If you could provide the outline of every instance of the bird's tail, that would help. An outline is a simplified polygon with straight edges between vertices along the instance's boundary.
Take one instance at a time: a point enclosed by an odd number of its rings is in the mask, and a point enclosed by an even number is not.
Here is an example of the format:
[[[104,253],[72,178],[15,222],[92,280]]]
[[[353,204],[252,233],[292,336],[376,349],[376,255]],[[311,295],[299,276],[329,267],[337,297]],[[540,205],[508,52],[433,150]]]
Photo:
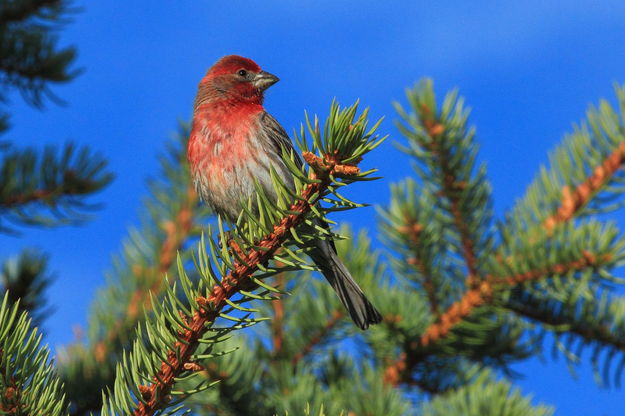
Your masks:
[[[319,240],[318,249],[309,254],[313,260],[335,291],[354,322],[358,327],[364,330],[371,324],[379,323],[382,319],[380,312],[370,303],[359,286],[355,281],[346,267],[341,261],[329,241]]]

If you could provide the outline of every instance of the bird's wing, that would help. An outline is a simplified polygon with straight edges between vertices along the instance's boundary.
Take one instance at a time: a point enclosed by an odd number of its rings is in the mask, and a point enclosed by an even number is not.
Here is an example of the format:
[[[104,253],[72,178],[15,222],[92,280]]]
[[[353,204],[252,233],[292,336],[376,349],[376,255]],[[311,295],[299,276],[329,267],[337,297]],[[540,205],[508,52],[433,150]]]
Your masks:
[[[271,147],[278,155],[282,155],[282,149],[286,150],[289,153],[293,153],[295,157],[295,162],[298,167],[303,167],[303,162],[300,156],[295,149],[288,135],[284,129],[275,118],[265,111],[261,116],[260,121],[261,127],[265,134]]]
[[[262,130],[264,131],[269,143],[272,148],[278,155],[282,155],[282,149],[286,150],[289,153],[293,152],[296,165],[301,168],[303,166],[303,162],[300,156],[295,149],[288,135],[284,129],[275,118],[265,111],[261,116],[260,121]],[[332,250],[336,253],[336,248],[333,240],[326,240]],[[323,227],[329,230],[330,228],[326,222],[320,221],[319,224]]]

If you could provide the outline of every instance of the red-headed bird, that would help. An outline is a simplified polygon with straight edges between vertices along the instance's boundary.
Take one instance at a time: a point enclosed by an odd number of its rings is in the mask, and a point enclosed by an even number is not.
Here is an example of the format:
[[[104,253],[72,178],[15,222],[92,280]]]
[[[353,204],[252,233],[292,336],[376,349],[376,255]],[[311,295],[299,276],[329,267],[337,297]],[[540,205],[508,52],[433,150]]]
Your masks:
[[[263,107],[264,90],[280,80],[275,76],[262,70],[254,61],[240,56],[231,55],[222,58],[211,67],[200,83],[194,105],[193,123],[188,146],[188,158],[195,187],[201,199],[217,213],[235,223],[244,203],[256,192],[254,183],[257,179],[268,195],[277,198],[270,175],[270,165],[288,187],[294,190],[292,175],[281,157],[283,149],[296,155],[297,163],[301,163],[285,130]],[[362,329],[381,321],[381,315],[369,301],[337,255],[334,242],[320,239],[315,242],[315,247],[309,254],[336,292],[356,325]]]

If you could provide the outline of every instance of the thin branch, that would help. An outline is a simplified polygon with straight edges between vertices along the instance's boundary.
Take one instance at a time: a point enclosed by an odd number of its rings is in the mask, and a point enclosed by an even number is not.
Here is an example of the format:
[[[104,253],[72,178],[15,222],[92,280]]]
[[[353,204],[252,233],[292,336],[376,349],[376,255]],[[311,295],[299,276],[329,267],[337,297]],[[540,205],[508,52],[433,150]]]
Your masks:
[[[442,173],[442,180],[443,188],[441,193],[450,203],[450,210],[452,214],[454,224],[459,233],[463,258],[468,269],[469,273],[467,281],[469,287],[474,288],[479,284],[479,279],[477,267],[477,259],[473,242],[466,222],[460,209],[460,200],[457,193],[467,185],[462,181],[458,181],[454,172],[449,165],[449,159],[450,155],[440,149],[438,144],[437,139],[445,131],[445,126],[437,121],[430,118],[422,118],[422,122],[431,140],[429,144],[431,152],[438,156]],[[429,108],[423,107],[424,114],[430,114]]]
[[[397,359],[387,366],[384,372],[383,380],[385,384],[395,387],[399,385],[403,378],[405,374],[409,373],[407,370],[407,358],[409,355],[406,351],[402,351]]]
[[[333,175],[355,170],[356,174],[358,167],[338,165],[328,158],[321,161],[326,169],[315,169],[311,176],[319,181],[306,185],[299,200],[290,207],[290,211],[297,213],[286,216],[273,228],[273,232],[257,243],[258,249],[251,249],[240,262],[235,262],[234,267],[219,283],[213,287],[208,297],[198,297],[196,300],[201,308],[187,319],[186,328],[179,333],[180,340],[174,344],[174,348],[166,353],[167,361],[162,362],[160,371],[153,378],[151,384],[138,387],[142,394],[142,398],[133,414],[137,416],[151,416],[169,400],[169,393],[175,382],[175,378],[185,371],[185,365],[191,362],[191,356],[198,346],[198,341],[209,328],[209,324],[219,316],[221,309],[227,305],[226,301],[241,290],[254,288],[251,276],[258,270],[258,265],[267,262],[273,257],[290,235],[290,229],[303,222],[307,213],[311,210],[311,204],[315,203],[327,188]],[[305,151],[303,159],[319,161],[317,157]]]
[[[579,259],[562,264],[557,264],[546,267],[504,277],[499,277],[487,275],[485,280],[481,282],[479,288],[468,290],[461,299],[453,304],[443,313],[439,319],[427,328],[421,338],[421,344],[425,346],[439,340],[447,335],[453,327],[465,318],[477,307],[490,303],[493,298],[494,293],[519,284],[548,277],[555,274],[561,275],[573,271],[578,271],[597,264],[597,257],[588,252],[584,252],[583,256]]]
[[[436,294],[436,288],[433,281],[431,271],[424,261],[419,252],[415,249],[414,257],[408,259],[407,263],[416,267],[422,277],[421,284],[426,293],[426,295],[430,304],[430,310],[435,316],[439,316],[440,312],[439,303]],[[420,234],[423,229],[422,225],[418,223],[411,223],[400,228],[398,231],[407,235],[409,240],[417,247],[419,243]],[[410,222],[409,218],[406,222]]]
[[[605,185],[622,165],[625,164],[625,142],[621,142],[619,146],[598,166],[594,168],[593,173],[573,190],[568,186],[564,186],[562,190],[562,197],[560,206],[555,213],[546,219],[544,225],[547,231],[551,231],[558,224],[570,221],[578,211],[591,200],[594,195]]]
[[[65,184],[60,185],[54,189],[37,189],[27,193],[14,195],[8,197],[4,199],[0,200],[0,207],[6,209],[12,208],[16,206],[22,205],[34,202],[45,202],[54,197],[56,197],[83,195],[85,192],[79,189],[74,190],[66,189]],[[89,188],[94,184],[89,182],[84,182],[82,187]]]
[[[592,327],[585,327],[575,324],[571,324],[570,320],[542,313],[539,309],[530,307],[521,303],[507,303],[506,308],[522,316],[530,319],[536,322],[552,326],[567,325],[566,332],[572,333],[578,335],[587,342],[599,342],[613,347],[621,351],[625,351],[625,339],[620,338],[615,338],[613,332],[606,326],[596,328]]]

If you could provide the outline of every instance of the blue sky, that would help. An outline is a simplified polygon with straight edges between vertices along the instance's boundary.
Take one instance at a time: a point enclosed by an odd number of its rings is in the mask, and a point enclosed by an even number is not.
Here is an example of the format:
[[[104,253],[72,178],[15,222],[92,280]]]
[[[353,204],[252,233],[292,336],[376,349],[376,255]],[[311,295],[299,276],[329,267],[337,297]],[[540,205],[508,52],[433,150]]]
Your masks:
[[[76,81],[53,90],[69,104],[64,107],[50,105],[43,113],[28,107],[16,95],[10,104],[13,128],[3,138],[21,144],[63,143],[69,139],[89,145],[105,154],[118,178],[95,199],[106,205],[87,226],[45,230],[26,230],[20,238],[1,236],[0,258],[16,253],[20,247],[35,245],[49,252],[57,280],[49,291],[50,301],[58,310],[45,322],[51,347],[71,341],[73,325],[84,325],[89,304],[97,288],[103,285],[112,254],[118,252],[128,226],[136,223],[147,176],[157,173],[156,156],[179,120],[189,120],[197,82],[216,58],[233,53],[248,56],[282,80],[268,91],[266,106],[289,132],[300,124],[305,109],[324,116],[334,96],[345,105],[358,98],[372,110],[372,117],[387,116],[381,130],[392,138],[366,160],[366,165],[378,167],[385,179],[353,190],[354,199],[382,204],[389,200],[388,184],[410,174],[408,160],[394,149],[391,142],[401,139],[393,125],[392,100],[403,101],[404,89],[426,75],[433,78],[439,95],[456,86],[473,109],[471,122],[476,125],[481,159],[487,162],[494,191],[496,213],[501,214],[521,196],[549,151],[584,113],[588,105],[603,97],[613,100],[613,82],[625,83],[625,3],[621,1],[522,1],[500,2],[332,1],[260,2],[192,0],[76,3],[83,9],[61,36],[63,43],[79,47],[78,66],[86,70]],[[625,412],[625,395],[619,390],[599,390],[592,381],[587,365],[581,368],[579,381],[572,380],[562,360],[554,363],[549,358],[544,365],[536,360],[514,367],[526,376],[518,383],[538,399],[557,406],[559,415],[616,415]],[[367,208],[339,217],[361,226],[375,230],[374,208]]]

